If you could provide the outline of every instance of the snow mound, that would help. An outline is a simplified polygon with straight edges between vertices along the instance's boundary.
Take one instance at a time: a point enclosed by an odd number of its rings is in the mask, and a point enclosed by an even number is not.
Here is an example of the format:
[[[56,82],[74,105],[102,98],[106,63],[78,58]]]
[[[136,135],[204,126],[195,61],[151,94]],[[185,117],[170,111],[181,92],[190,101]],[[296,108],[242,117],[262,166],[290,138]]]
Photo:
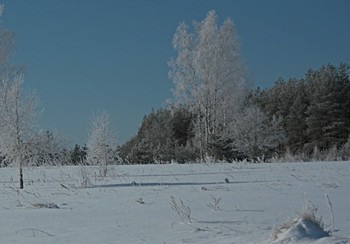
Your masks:
[[[326,237],[330,237],[329,233],[323,229],[319,223],[303,218],[296,218],[280,226],[275,232],[273,236],[274,243],[293,243],[301,241],[313,240],[317,240]]]

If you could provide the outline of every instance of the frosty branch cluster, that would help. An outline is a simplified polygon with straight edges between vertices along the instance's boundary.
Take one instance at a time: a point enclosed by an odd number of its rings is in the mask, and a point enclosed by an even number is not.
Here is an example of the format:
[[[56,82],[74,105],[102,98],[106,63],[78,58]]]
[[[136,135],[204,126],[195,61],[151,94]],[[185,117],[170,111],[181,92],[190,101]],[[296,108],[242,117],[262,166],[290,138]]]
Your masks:
[[[91,124],[91,134],[89,135],[89,139],[87,145],[87,160],[89,164],[96,165],[100,165],[100,176],[106,176],[107,172],[107,164],[112,162],[114,159],[114,143],[110,126],[109,114],[105,110],[94,115]]]

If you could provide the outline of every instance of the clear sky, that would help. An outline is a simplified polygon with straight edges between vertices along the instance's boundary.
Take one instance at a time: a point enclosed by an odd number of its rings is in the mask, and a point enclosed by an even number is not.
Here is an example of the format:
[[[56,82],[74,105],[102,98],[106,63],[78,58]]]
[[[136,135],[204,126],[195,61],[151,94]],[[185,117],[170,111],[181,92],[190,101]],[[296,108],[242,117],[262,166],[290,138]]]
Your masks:
[[[68,139],[69,144],[84,144],[87,139],[90,119],[93,111],[104,109],[110,113],[112,125],[117,135],[119,143],[123,143],[136,133],[144,115],[150,112],[152,108],[161,108],[171,96],[172,81],[168,79],[168,70],[167,62],[174,53],[171,43],[172,37],[180,21],[191,24],[193,20],[203,20],[210,9],[216,9],[220,25],[225,18],[231,17],[235,24],[241,40],[241,52],[250,76],[256,86],[269,87],[280,77],[287,78],[293,77],[302,78],[309,68],[318,69],[321,65],[331,63],[337,65],[341,62],[350,63],[350,1],[346,0],[206,0],[9,0],[0,0],[6,6],[1,21],[5,27],[16,32],[17,50],[12,62],[18,64],[24,64],[28,67],[25,79],[25,86],[37,91],[44,109],[40,119],[40,128],[59,132]]]

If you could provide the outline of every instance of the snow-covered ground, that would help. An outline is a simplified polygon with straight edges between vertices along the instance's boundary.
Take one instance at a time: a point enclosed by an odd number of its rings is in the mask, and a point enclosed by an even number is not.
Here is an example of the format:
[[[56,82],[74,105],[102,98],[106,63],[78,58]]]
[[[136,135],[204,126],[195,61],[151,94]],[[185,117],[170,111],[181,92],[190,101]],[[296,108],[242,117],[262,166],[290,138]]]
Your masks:
[[[18,190],[18,168],[0,168],[0,243],[160,243],[273,243],[272,237],[276,227],[299,215],[308,204],[318,206],[317,217],[322,217],[326,230],[332,230],[331,237],[317,238],[319,231],[305,221],[299,220],[294,221],[294,226],[282,232],[275,242],[284,243],[294,242],[319,243],[350,243],[350,162],[259,164],[211,164],[116,166],[109,169],[107,178],[98,178],[98,168],[68,166],[44,168],[25,168],[25,190]],[[178,204],[178,210],[189,213],[182,218],[171,208],[171,204]],[[327,195],[332,205],[328,204]],[[85,183],[88,187],[82,188]]]

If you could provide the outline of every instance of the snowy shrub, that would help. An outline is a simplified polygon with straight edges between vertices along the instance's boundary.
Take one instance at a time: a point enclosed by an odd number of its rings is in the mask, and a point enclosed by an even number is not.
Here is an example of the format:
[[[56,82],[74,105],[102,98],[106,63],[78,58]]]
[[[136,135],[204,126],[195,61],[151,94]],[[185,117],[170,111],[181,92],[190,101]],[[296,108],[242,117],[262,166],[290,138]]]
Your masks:
[[[297,162],[304,162],[309,161],[309,156],[302,152],[292,153],[289,148],[287,148],[284,154],[278,155],[277,154],[270,159],[269,158],[268,162],[273,163],[280,163]]]
[[[323,160],[326,161],[336,161],[340,160],[340,156],[339,156],[337,147],[335,146],[332,147],[327,150],[327,152],[325,152]]]
[[[81,165],[80,167],[81,183],[81,187],[85,188],[90,186],[92,185],[91,182],[89,174],[86,166],[85,165]]]
[[[310,161],[321,161],[323,160],[325,156],[324,155],[324,151],[322,151],[316,146],[315,146],[311,155]]]
[[[326,150],[322,150],[322,151],[315,147],[313,152],[309,160],[312,161],[337,161],[346,160],[350,157],[346,155],[350,155],[350,152],[348,151],[350,147],[348,146],[346,142],[341,148],[338,149],[336,146],[333,146]]]
[[[349,138],[345,144],[343,145],[339,151],[339,156],[344,160],[350,160],[350,136]]]

